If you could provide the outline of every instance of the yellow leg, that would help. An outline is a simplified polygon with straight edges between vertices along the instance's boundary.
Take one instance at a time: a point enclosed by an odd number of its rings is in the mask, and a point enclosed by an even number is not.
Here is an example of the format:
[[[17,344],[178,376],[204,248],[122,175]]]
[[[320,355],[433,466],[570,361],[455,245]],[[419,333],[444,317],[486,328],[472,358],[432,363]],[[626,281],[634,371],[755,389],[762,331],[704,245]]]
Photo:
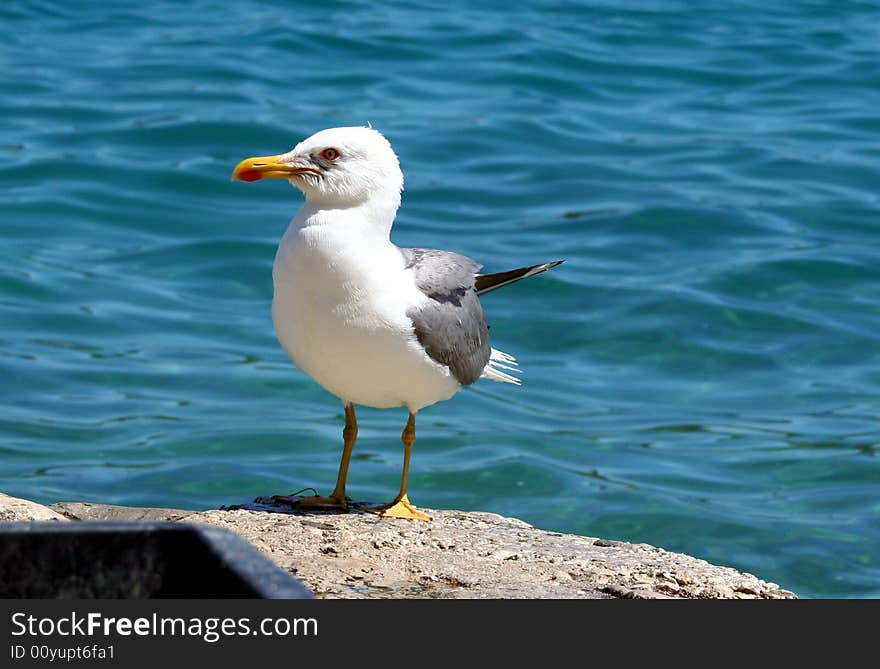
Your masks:
[[[344,503],[346,499],[345,488],[349,465],[354,445],[356,441],[358,430],[354,407],[353,403],[345,405],[345,413],[346,423],[343,431],[344,447],[336,484],[333,492],[330,497],[340,500]]]
[[[409,419],[401,437],[404,447],[404,459],[400,491],[398,495],[392,503],[378,508],[382,517],[390,517],[430,521],[431,517],[415,508],[410,502],[407,495],[408,477],[410,456],[415,439],[415,414],[410,412]]]
[[[346,404],[345,409],[346,422],[343,432],[344,447],[335,489],[329,497],[317,496],[292,498],[288,497],[275,497],[281,501],[286,501],[296,508],[335,509],[347,510],[347,499],[345,491],[348,469],[358,430],[355,412],[353,404]]]

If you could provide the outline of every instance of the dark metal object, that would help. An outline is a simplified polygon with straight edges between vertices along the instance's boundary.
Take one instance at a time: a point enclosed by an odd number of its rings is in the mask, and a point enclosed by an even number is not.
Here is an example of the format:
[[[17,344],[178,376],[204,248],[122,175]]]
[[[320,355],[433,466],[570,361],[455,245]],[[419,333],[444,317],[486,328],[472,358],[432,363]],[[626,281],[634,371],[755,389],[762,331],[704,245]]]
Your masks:
[[[0,523],[0,598],[119,598],[130,599],[153,598],[257,598],[294,599],[313,598],[311,592],[234,533],[217,528],[177,522],[34,522]]]

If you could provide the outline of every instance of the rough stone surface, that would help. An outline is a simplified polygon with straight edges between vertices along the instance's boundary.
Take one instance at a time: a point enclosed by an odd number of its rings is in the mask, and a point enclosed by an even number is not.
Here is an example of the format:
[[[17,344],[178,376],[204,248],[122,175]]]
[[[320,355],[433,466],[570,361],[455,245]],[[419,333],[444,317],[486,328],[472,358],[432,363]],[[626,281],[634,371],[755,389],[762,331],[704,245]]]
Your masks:
[[[543,531],[521,521],[488,513],[452,511],[427,511],[434,517],[431,523],[379,518],[369,513],[295,515],[262,503],[233,510],[188,511],[169,509],[151,509],[62,502],[51,507],[70,519],[107,520],[166,520],[202,523],[234,530],[281,566],[295,575],[321,598],[672,598],[695,599],[718,598],[773,599],[795,598],[795,594],[748,574],[652,546]]]
[[[37,503],[22,499],[9,496],[0,492],[0,522],[19,521],[50,521],[54,520],[65,521],[69,519],[47,507]]]
[[[431,510],[432,523],[379,518],[369,513],[294,514],[265,503],[232,510],[192,511],[59,502],[50,508],[0,493],[0,521],[73,520],[163,520],[202,523],[234,530],[323,598],[728,598],[792,599],[796,595],[748,574],[652,546],[543,531],[518,520],[487,513]]]

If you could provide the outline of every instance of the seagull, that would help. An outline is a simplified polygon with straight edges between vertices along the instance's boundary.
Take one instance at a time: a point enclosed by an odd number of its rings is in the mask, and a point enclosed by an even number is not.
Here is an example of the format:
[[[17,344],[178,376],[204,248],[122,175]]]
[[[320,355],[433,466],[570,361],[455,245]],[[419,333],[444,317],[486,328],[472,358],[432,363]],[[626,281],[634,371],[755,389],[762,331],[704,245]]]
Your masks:
[[[389,237],[401,200],[403,173],[389,141],[373,127],[341,127],[321,130],[283,154],[245,159],[234,168],[232,179],[250,182],[266,178],[285,178],[305,195],[305,202],[290,223],[279,244],[273,266],[272,319],[277,338],[290,359],[302,371],[342,401],[344,409],[343,449],[336,486],[330,496],[285,497],[300,509],[346,510],[351,506],[345,490],[350,460],[357,436],[356,405],[378,408],[406,407],[410,414],[402,435],[404,453],[400,492],[390,504],[363,507],[382,516],[429,521],[431,517],[411,505],[407,492],[410,457],[415,439],[416,412],[451,396],[481,378],[519,386],[515,357],[490,347],[489,328],[479,299],[484,294],[557,266],[562,260],[491,274],[479,274],[482,265],[468,257],[445,250],[396,247]]]

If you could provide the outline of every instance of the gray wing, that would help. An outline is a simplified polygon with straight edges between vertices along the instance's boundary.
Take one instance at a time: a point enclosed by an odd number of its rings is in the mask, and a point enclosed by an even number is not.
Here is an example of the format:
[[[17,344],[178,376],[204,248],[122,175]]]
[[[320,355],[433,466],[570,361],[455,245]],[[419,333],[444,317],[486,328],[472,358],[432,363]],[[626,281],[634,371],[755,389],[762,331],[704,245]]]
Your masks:
[[[418,249],[400,249],[408,269],[412,270],[417,286],[429,299],[424,305],[412,308],[406,313],[413,322],[418,340],[432,360],[449,367],[456,380],[463,385],[469,385],[478,379],[489,361],[491,349],[489,341],[488,326],[476,291],[475,276],[482,266],[472,259],[446,250]]]

